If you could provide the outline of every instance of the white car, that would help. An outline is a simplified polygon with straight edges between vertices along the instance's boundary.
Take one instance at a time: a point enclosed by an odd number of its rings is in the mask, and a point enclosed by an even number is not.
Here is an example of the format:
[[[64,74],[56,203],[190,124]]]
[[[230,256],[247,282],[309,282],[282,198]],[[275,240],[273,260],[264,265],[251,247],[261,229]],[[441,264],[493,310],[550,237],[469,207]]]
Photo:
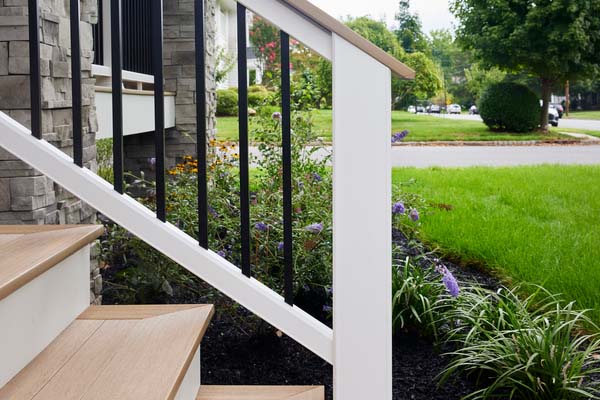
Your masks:
[[[417,111],[416,107],[411,105],[407,108],[407,112],[412,113],[416,113]]]
[[[461,106],[457,104],[452,104],[447,107],[447,112],[450,114],[461,114],[462,110]]]

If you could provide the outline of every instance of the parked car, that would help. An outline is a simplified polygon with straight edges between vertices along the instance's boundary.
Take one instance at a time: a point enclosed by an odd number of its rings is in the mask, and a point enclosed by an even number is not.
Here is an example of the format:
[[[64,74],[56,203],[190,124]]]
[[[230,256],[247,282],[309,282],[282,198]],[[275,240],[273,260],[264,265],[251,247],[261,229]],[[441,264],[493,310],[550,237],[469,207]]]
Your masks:
[[[479,113],[478,107],[476,105],[472,105],[469,109],[469,114],[472,115],[478,115]]]
[[[433,104],[429,106],[428,105],[427,112],[430,113],[441,113],[441,107],[438,105]]]
[[[417,106],[416,108],[416,112],[419,113],[425,113],[426,110],[425,109],[423,106]]]
[[[412,113],[417,113],[417,109],[416,107],[411,105],[407,108],[407,112]]]
[[[461,114],[462,110],[461,106],[457,104],[452,104],[447,107],[447,112],[450,114]]]
[[[564,107],[559,103],[551,103],[550,106],[551,109],[554,109],[558,112],[559,118],[563,118],[564,111]]]
[[[549,124],[553,126],[553,127],[557,127],[559,123],[559,113],[557,110],[557,109],[551,107],[549,110]]]

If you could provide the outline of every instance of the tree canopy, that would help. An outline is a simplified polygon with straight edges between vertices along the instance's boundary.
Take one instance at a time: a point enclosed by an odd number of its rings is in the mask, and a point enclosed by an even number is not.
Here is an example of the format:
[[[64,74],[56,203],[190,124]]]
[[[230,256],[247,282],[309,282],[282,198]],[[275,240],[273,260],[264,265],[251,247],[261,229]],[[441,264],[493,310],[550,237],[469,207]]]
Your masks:
[[[422,31],[422,24],[418,15],[410,11],[410,0],[399,0],[399,10],[396,15],[395,18],[398,23],[398,27],[395,31],[396,36],[404,50],[409,53],[412,53],[418,51],[423,52],[427,52],[428,43],[426,37]]]
[[[577,0],[451,0],[451,9],[458,20],[457,35],[462,45],[467,49],[472,49],[475,55],[485,67],[497,66],[505,71],[529,73],[538,77],[542,88],[543,107],[541,117],[541,125],[544,130],[548,122],[548,106],[553,86],[571,80],[584,78],[595,73],[600,63],[600,1]]]

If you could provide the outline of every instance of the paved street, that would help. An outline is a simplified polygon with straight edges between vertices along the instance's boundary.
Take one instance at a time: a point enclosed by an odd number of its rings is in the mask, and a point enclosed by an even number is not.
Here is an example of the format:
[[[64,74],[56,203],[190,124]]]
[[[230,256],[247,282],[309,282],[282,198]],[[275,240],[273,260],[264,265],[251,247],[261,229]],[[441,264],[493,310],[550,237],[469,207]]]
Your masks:
[[[394,166],[405,166],[424,167],[435,166],[454,167],[477,166],[504,166],[550,164],[600,164],[600,145],[590,145],[588,146],[418,146],[396,146],[392,148],[392,162]]]
[[[561,119],[559,122],[559,128],[565,128],[582,129],[589,130],[600,131],[600,120],[591,120],[569,119]],[[459,115],[437,114],[428,114],[430,115],[442,118],[462,120],[482,121],[480,115],[473,115],[463,114]]]

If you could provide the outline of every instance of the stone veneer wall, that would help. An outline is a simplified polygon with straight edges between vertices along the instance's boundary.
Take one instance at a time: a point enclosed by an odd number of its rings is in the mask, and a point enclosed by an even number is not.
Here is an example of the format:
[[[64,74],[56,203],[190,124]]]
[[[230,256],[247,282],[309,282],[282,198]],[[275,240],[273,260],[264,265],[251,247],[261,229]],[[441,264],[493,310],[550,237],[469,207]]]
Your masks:
[[[0,148],[0,224],[75,224],[96,222],[96,211],[25,163]],[[40,0],[40,24],[43,125],[43,138],[71,156],[72,152],[72,133],[69,7],[69,0]],[[25,126],[30,127],[28,25],[27,0],[0,0],[0,109]],[[85,165],[92,170],[96,169],[95,133],[97,129],[94,101],[94,79],[91,75],[91,64],[93,59],[92,42],[92,25],[97,21],[97,9],[96,0],[81,0],[81,35],[83,82],[83,155]],[[93,248],[92,252],[90,294],[92,303],[100,303],[102,283],[98,268],[97,249]]]
[[[196,155],[196,136],[195,65],[195,49],[194,0],[164,0],[164,71],[166,91],[176,92],[176,127],[166,131],[166,167],[171,168],[186,155]],[[207,79],[206,84],[207,136],[214,137],[216,130],[216,82],[215,78],[216,58],[216,24],[217,0],[205,0],[206,70]],[[125,168],[130,171],[143,171],[152,178],[153,173],[147,160],[154,156],[154,141],[153,132],[128,136],[124,139],[125,153]]]

